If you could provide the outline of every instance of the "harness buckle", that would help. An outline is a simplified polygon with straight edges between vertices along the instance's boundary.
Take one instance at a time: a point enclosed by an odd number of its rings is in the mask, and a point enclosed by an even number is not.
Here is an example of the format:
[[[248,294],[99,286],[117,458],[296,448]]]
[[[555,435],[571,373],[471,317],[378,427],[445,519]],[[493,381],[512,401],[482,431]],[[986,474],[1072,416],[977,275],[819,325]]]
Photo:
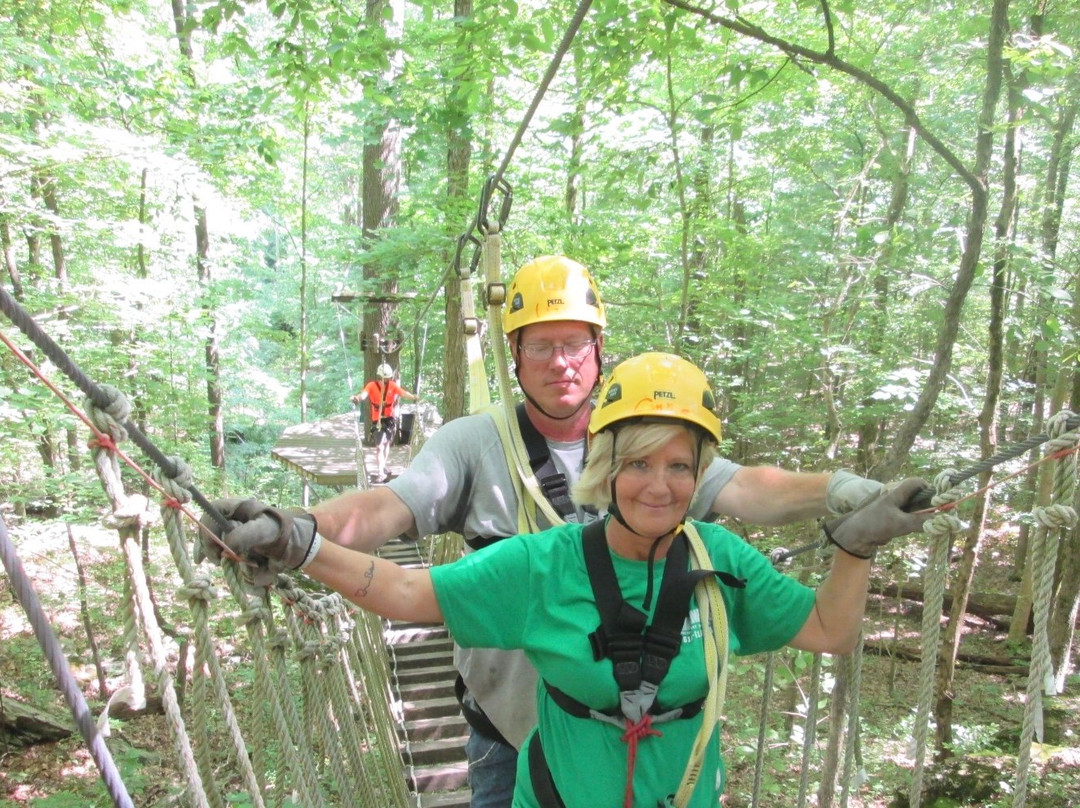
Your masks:
[[[569,488],[565,474],[557,473],[546,477],[540,481],[541,488],[546,497],[550,501],[569,496]]]

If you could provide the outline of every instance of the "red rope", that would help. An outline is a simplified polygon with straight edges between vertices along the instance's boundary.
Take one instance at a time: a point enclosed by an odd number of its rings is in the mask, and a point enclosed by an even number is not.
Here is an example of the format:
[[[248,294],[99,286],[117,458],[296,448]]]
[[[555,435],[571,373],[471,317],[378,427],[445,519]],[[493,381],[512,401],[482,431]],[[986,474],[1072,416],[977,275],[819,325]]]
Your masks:
[[[633,808],[633,783],[638,743],[642,739],[648,737],[662,737],[662,733],[652,727],[652,716],[647,713],[638,723],[632,723],[627,719],[626,730],[620,739],[628,744],[627,775],[626,786],[624,796],[624,808]]]
[[[969,494],[950,502],[937,506],[933,506],[914,512],[919,514],[941,512],[946,512],[954,509],[961,503],[976,497],[1002,483],[1026,473],[1040,465],[1046,462],[1063,458],[1073,453],[1080,451],[1080,445],[1061,449],[1049,454],[1013,473],[992,481],[987,485]]]
[[[115,453],[151,487],[163,495],[169,507],[174,507],[187,516],[199,529],[202,534],[210,537],[219,547],[225,556],[236,562],[246,563],[192,513],[173,498],[139,465],[118,448],[111,436],[100,431],[85,413],[75,406],[63,392],[53,384],[25,353],[9,340],[4,333],[0,330],[0,341],[50,390],[60,399],[62,403],[94,433],[94,437],[87,443],[90,448],[98,448]]]

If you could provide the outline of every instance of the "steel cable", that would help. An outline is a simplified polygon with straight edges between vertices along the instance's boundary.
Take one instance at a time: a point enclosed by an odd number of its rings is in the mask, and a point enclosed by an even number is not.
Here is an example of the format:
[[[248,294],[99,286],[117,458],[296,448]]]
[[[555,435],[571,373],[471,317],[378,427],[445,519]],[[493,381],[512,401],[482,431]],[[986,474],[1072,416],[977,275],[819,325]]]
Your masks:
[[[96,726],[94,719],[74,677],[58,640],[9,538],[5,521],[0,516],[0,558],[10,578],[13,590],[29,621],[79,729],[100,772],[102,780],[116,808],[135,808],[129,795],[108,749]]]

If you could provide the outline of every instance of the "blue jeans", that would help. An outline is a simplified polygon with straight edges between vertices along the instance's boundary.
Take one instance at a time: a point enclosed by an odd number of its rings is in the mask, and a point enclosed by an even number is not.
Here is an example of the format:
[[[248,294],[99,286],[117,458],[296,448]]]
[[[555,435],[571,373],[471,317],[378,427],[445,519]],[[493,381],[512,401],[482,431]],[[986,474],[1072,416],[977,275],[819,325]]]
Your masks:
[[[472,791],[471,808],[510,808],[514,791],[518,751],[511,746],[491,739],[479,733],[474,729],[470,729],[470,736],[466,745],[469,783]]]

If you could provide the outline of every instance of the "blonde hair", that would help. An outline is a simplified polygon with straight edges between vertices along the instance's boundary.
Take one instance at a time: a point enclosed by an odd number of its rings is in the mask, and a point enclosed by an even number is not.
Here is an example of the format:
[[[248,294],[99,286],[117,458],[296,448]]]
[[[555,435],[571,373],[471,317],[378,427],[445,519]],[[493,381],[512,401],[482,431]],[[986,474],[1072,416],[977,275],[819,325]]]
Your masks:
[[[689,434],[695,448],[699,445],[700,431],[680,423],[652,423],[630,424],[618,430],[618,436],[614,458],[612,454],[615,431],[608,429],[603,430],[592,438],[589,445],[587,462],[579,479],[572,489],[572,497],[577,504],[602,510],[607,508],[611,501],[611,482],[628,462],[645,457],[665,445],[681,432]],[[716,456],[716,445],[708,438],[700,443],[701,447],[696,476],[697,485],[700,486],[703,472]]]

